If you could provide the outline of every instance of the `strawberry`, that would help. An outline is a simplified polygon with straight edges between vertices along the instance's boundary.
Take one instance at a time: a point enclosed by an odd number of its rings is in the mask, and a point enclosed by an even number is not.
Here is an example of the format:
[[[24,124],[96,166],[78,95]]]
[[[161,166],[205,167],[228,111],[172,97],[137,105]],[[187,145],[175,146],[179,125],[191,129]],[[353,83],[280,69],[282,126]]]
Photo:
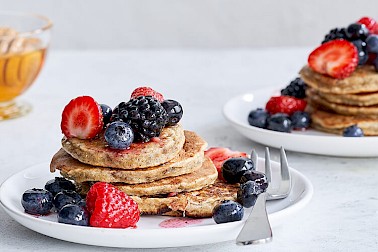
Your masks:
[[[374,34],[378,34],[378,24],[375,19],[371,18],[372,17],[367,17],[365,16],[358,20],[357,23],[362,24],[364,24],[369,31],[369,32]]]
[[[149,87],[138,87],[132,92],[131,97],[131,98],[135,98],[141,96],[151,96],[158,100],[159,102],[163,102],[164,100],[164,98],[162,94],[156,91]]]
[[[228,159],[234,157],[247,157],[247,153],[237,151],[233,151],[227,148],[219,147],[212,147],[205,151],[205,156],[211,159],[216,168],[218,172],[218,178],[222,180],[224,180],[221,170],[223,163]]]
[[[313,69],[314,71],[319,73],[328,75],[334,78],[341,79],[348,77],[356,68],[358,63],[358,52],[356,48],[352,43],[342,39],[328,41],[317,48],[309,55],[308,60],[309,67]]]
[[[270,114],[283,113],[290,115],[297,111],[302,111],[306,108],[307,102],[304,100],[289,96],[272,96],[266,104],[266,111],[270,113]]]
[[[86,197],[87,209],[91,215],[90,218],[90,226],[108,228],[119,228],[136,227],[136,224],[139,220],[140,214],[137,203],[130,197],[111,184],[104,182],[96,182],[90,189]]]
[[[97,102],[93,98],[89,96],[82,96],[71,100],[65,107],[62,114],[61,129],[64,135],[69,138],[72,137],[76,137],[82,139],[89,139],[94,137],[102,130],[103,126],[103,117],[101,108]]]

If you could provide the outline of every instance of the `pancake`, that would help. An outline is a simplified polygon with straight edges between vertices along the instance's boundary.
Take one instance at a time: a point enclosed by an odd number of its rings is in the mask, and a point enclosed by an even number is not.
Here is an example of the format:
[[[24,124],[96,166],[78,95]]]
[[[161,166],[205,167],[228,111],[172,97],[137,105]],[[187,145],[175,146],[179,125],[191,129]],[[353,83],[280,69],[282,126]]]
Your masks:
[[[166,163],[162,164],[158,166],[139,169],[130,170],[110,168],[106,168],[97,166],[93,166],[82,163],[72,157],[62,149],[57,152],[52,159],[50,166],[50,171],[60,170],[61,175],[69,179],[75,180],[77,182],[90,181],[117,182],[121,182],[131,184],[151,182],[163,178],[177,176],[193,172],[201,167],[204,160],[204,151],[208,144],[199,136],[195,132],[189,131],[184,131],[185,141],[183,148],[176,157]]]
[[[320,110],[315,110],[311,112],[311,118],[312,122],[311,127],[312,127],[318,130],[330,133],[342,135],[344,129],[355,124],[363,130],[365,136],[374,136],[378,135],[378,118],[376,119],[367,117],[355,116],[349,116],[336,114]]]
[[[129,149],[123,150],[115,150],[108,147],[104,138],[103,134],[101,134],[96,138],[87,140],[83,140],[76,138],[68,138],[64,137],[62,140],[63,149],[73,157],[81,162],[95,166],[109,167],[123,169],[130,169],[143,168],[155,166],[165,163],[175,158],[182,149],[185,141],[184,130],[179,124],[174,126],[163,128],[159,138],[156,138],[149,142],[145,143],[132,143]]]
[[[178,193],[177,195],[169,197],[168,196],[154,197],[147,197],[131,196],[136,202],[142,215],[158,215],[173,216],[180,217],[178,216],[197,218],[201,218],[212,217],[212,212],[215,206],[223,200],[232,200],[236,201],[237,197],[237,193],[239,186],[238,184],[228,184],[217,180],[214,184],[196,191]],[[82,193],[86,194],[89,189],[84,187]]]
[[[327,93],[317,92],[318,95],[322,98],[326,100],[331,103],[335,103],[347,105],[358,106],[365,106],[378,105],[378,92],[376,93],[369,93],[347,94],[339,94]]]
[[[364,116],[368,117],[377,118],[378,116],[378,105],[366,106],[357,106],[341,104],[329,102],[328,100],[324,99],[317,94],[313,89],[310,89],[306,91],[307,97],[307,101],[314,107],[319,107],[325,110],[334,112],[338,114],[346,115],[359,116]]]
[[[116,183],[111,183],[119,189],[129,195],[138,196],[148,196],[164,194],[175,193],[198,190],[202,188],[210,185],[214,183],[218,177],[218,173],[214,165],[210,159],[206,157],[201,167],[197,170],[191,173],[178,176],[165,178],[151,182],[147,183],[134,184]],[[96,183],[95,182],[83,182],[89,184]]]
[[[378,74],[373,67],[375,66],[367,65],[357,67],[355,71],[348,77],[344,79],[337,79],[318,73],[317,73],[307,66],[304,66],[300,71],[300,75],[301,77],[307,85],[323,93],[344,94],[351,94],[373,92],[378,92]]]

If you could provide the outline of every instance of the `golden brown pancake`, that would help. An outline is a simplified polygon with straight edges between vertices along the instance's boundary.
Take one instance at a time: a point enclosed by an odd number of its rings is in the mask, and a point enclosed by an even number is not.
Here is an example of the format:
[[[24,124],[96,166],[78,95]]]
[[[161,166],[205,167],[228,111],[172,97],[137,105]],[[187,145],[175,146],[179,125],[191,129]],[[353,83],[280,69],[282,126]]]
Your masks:
[[[57,152],[52,159],[50,166],[50,171],[60,170],[61,175],[69,179],[75,180],[76,182],[91,181],[116,182],[121,182],[131,184],[151,182],[157,180],[168,177],[178,176],[196,171],[201,167],[204,160],[204,151],[208,144],[199,136],[195,132],[189,131],[184,131],[185,137],[185,142],[183,148],[176,157],[166,163],[157,166],[139,169],[130,170],[110,168],[106,168],[97,166],[93,166],[82,163],[72,157],[62,149]]]
[[[344,94],[353,94],[358,93],[377,92],[378,90],[378,74],[375,70],[373,66],[367,65],[357,67],[355,71],[348,77],[344,79],[336,79],[316,72],[306,65],[300,71],[300,75],[303,80],[311,87],[323,93]]]
[[[378,92],[376,93],[368,93],[346,94],[339,94],[327,93],[317,92],[317,95],[331,103],[344,104],[344,105],[361,106],[365,106],[378,105]]]
[[[365,136],[374,136],[378,135],[378,119],[371,118],[367,117],[355,116],[349,116],[332,113],[320,110],[315,110],[311,112],[312,127],[321,131],[336,134],[342,135],[344,129],[355,124],[363,130]]]
[[[306,91],[307,97],[308,102],[314,107],[319,107],[323,109],[324,110],[331,111],[337,114],[357,116],[371,117],[376,118],[374,117],[378,117],[378,105],[366,106],[357,106],[341,104],[329,102],[329,101],[319,96],[315,90],[311,89],[310,89]]]
[[[159,197],[154,196],[148,197],[131,196],[136,202],[142,215],[156,215],[177,216],[200,218],[211,217],[214,207],[223,200],[232,200],[236,201],[237,197],[237,193],[239,186],[238,184],[228,184],[217,180],[214,184],[196,191],[178,193],[177,195],[169,197],[167,195]],[[84,195],[90,188],[82,188]]]
[[[210,185],[214,183],[218,177],[218,173],[213,163],[209,158],[205,157],[202,166],[197,170],[191,173],[178,176],[174,177],[169,177],[147,183],[134,184],[116,183],[111,183],[119,189],[129,195],[138,196],[147,196],[163,194],[175,193],[187,191],[191,191],[198,190],[202,188]],[[88,183],[87,181],[82,183]]]
[[[68,138],[64,137],[62,140],[63,149],[73,157],[81,162],[95,166],[109,167],[123,169],[130,169],[143,168],[155,166],[165,163],[175,158],[182,149],[185,141],[184,130],[180,125],[178,125],[163,128],[160,137],[146,143],[132,143],[129,149],[123,150],[116,150],[108,147],[102,133],[97,138],[86,140],[75,138]]]

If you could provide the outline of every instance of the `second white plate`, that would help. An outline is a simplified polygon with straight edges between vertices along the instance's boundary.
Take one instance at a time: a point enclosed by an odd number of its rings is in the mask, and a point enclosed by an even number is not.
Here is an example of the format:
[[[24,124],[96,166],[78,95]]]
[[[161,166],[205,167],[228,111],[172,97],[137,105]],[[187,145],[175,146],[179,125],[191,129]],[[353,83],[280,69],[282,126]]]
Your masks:
[[[58,223],[56,214],[51,214],[47,216],[35,216],[25,213],[21,203],[21,198],[24,191],[33,187],[42,188],[47,181],[59,175],[58,173],[53,174],[49,173],[49,162],[31,167],[13,175],[4,182],[0,189],[0,203],[9,215],[21,224],[30,229],[45,235],[59,239],[72,242],[100,246],[132,248],[147,248],[170,247],[197,245],[234,240],[241,229],[248,212],[246,212],[243,221],[220,224],[216,224],[212,218],[198,219],[178,218],[158,216],[142,216],[135,229],[120,229],[85,227]],[[290,215],[294,214],[308,203],[313,193],[313,189],[309,180],[296,170],[291,169],[292,179],[292,190],[287,198],[268,202],[267,207],[272,227],[276,226]],[[272,162],[273,178],[278,176],[279,166],[278,162]],[[259,166],[264,167],[264,160],[259,159]]]
[[[248,138],[261,144],[278,148],[282,146],[287,150],[306,153],[315,154],[336,156],[355,157],[374,157],[378,156],[378,137],[344,137],[325,133],[311,129],[304,131],[294,131],[291,133],[286,133],[273,131],[259,128],[249,125],[248,120],[248,115],[251,110],[258,108],[265,108],[265,104],[272,95],[279,95],[279,89],[278,87],[260,89],[237,96],[229,100],[223,107],[223,113],[225,117],[235,129]]]

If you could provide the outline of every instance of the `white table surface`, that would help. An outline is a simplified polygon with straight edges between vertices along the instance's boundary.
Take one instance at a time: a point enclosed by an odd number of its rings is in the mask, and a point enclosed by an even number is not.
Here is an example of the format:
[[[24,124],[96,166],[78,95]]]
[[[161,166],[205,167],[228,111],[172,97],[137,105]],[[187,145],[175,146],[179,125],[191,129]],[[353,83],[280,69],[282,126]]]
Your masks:
[[[309,49],[305,48],[293,49],[192,50],[166,50],[92,51],[85,52],[65,51],[50,52],[45,67],[35,84],[22,98],[31,102],[34,107],[32,113],[25,117],[0,123],[0,183],[16,172],[38,163],[49,161],[61,145],[60,118],[63,107],[71,99],[80,95],[92,95],[99,103],[105,103],[113,107],[121,101],[127,100],[131,91],[137,86],[148,85],[163,93],[166,97],[180,101],[184,109],[183,125],[187,129],[194,130],[206,139],[210,146],[224,146],[247,152],[254,146],[261,154],[264,147],[245,138],[231,128],[222,116],[221,109],[223,104],[232,97],[249,90],[269,85],[284,86],[291,80],[295,78],[299,69],[306,61]],[[273,230],[274,238],[273,243],[244,247],[237,246],[232,242],[227,242],[202,246],[156,249],[152,251],[345,251],[378,251],[378,158],[346,158],[330,157],[288,152],[290,165],[300,171],[311,180],[314,186],[314,196],[309,205],[294,216],[290,216],[283,224]],[[12,219],[0,207],[0,251],[38,251],[43,249],[47,251],[116,251],[121,249],[97,247],[76,244],[50,238],[32,231],[22,226]],[[272,158],[278,161],[278,152],[273,149]],[[134,251],[146,251],[149,249],[140,249]]]

